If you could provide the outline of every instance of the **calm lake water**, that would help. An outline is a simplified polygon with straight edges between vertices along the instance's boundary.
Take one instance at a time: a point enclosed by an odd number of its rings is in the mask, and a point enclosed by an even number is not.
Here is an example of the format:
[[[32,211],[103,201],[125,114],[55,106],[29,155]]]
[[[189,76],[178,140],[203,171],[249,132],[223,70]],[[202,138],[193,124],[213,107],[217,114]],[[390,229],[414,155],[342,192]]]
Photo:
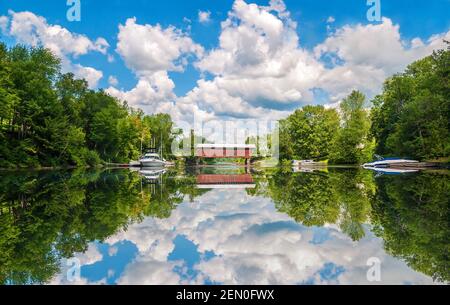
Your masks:
[[[0,172],[0,282],[4,284],[28,284],[39,283],[62,284],[326,284],[431,284],[450,281],[449,261],[450,245],[449,213],[450,177],[449,172],[426,172],[396,175],[382,175],[363,169],[331,169],[320,171],[295,173],[288,169],[249,170],[233,167],[140,172],[126,169],[100,171]]]

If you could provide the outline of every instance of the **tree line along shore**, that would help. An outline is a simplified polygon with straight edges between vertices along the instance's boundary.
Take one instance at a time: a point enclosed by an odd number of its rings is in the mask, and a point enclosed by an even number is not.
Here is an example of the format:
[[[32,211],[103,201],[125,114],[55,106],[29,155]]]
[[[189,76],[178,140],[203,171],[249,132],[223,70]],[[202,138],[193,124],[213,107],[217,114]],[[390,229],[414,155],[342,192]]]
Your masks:
[[[172,159],[171,150],[172,141],[181,134],[168,114],[147,115],[141,110],[130,107],[127,103],[109,95],[102,90],[90,90],[85,79],[76,79],[72,73],[61,73],[60,60],[45,48],[17,45],[10,48],[0,42],[0,168],[93,167],[108,163],[127,163],[138,158],[142,151],[149,149],[151,145],[162,149],[165,158]],[[450,150],[450,46],[409,65],[406,70],[387,79],[381,93],[369,101],[360,91],[354,91],[335,108],[309,105],[296,110],[279,124],[280,160],[327,160],[332,164],[361,164],[372,160],[375,155],[407,157],[422,161],[449,162]]]

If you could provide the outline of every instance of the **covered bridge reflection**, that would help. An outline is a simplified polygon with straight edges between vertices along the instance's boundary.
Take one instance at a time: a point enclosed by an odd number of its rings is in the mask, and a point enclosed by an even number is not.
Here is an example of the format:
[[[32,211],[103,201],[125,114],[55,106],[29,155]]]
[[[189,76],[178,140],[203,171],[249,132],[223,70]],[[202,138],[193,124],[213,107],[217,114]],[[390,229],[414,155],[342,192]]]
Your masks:
[[[197,176],[197,187],[200,188],[214,189],[215,188],[225,189],[248,188],[255,188],[255,184],[253,178],[251,174],[201,174]]]

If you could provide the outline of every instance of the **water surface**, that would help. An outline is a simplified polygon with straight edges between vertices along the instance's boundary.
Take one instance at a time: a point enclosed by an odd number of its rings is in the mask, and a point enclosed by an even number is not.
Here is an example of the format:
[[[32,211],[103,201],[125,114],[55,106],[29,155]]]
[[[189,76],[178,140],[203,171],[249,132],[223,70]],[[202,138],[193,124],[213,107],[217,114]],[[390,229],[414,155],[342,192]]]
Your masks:
[[[227,167],[142,172],[125,169],[97,171],[0,172],[0,282],[4,284],[217,284],[431,284],[449,281],[449,217],[450,177],[448,172],[427,172],[399,175],[381,175],[358,169],[331,169],[319,171],[294,173],[289,169],[248,170]],[[373,260],[380,262],[380,281],[368,281],[367,273]],[[78,261],[80,265],[80,277],[73,271]]]

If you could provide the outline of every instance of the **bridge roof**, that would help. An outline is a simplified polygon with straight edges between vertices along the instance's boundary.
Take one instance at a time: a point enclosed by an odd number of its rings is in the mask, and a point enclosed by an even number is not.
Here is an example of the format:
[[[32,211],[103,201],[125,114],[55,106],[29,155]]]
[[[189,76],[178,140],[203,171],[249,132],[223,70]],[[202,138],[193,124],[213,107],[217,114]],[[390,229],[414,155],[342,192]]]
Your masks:
[[[195,147],[198,148],[209,148],[207,149],[214,148],[231,148],[246,149],[244,148],[252,149],[256,149],[256,145],[252,144],[199,144]]]

